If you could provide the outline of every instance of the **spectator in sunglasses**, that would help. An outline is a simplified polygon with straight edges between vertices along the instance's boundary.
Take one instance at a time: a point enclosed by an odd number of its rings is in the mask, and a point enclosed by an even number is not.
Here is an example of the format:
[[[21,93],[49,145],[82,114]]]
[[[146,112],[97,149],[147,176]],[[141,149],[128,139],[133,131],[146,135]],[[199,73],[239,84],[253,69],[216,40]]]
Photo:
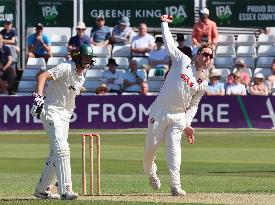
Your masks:
[[[226,93],[226,95],[243,95],[241,96],[247,95],[247,93],[245,85],[241,83],[241,73],[238,71],[233,74],[233,83],[227,86]]]
[[[84,22],[78,22],[76,29],[77,34],[69,39],[67,50],[68,50],[68,53],[70,53],[74,51],[79,49],[81,44],[86,44],[90,46],[91,46],[91,44],[89,36],[85,34],[86,28],[86,26]]]

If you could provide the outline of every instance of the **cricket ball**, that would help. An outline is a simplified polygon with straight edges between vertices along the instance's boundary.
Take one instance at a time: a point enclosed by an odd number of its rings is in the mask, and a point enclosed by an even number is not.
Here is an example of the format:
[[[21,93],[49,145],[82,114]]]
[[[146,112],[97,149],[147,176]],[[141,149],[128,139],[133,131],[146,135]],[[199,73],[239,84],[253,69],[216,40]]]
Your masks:
[[[168,19],[173,20],[173,16],[172,15],[168,15]]]

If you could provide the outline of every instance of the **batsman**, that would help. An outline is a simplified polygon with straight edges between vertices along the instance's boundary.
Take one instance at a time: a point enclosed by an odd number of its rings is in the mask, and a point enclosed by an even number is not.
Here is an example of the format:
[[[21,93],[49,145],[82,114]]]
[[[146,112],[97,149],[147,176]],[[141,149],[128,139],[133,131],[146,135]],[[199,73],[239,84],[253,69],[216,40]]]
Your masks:
[[[72,53],[72,61],[62,63],[53,68],[46,71],[37,76],[37,92],[33,94],[34,98],[31,114],[36,118],[40,118],[44,128],[46,130],[49,140],[49,155],[46,161],[45,166],[35,191],[34,196],[38,198],[47,199],[57,199],[72,200],[78,197],[77,193],[73,192],[71,175],[70,154],[70,150],[68,140],[69,122],[75,107],[75,101],[76,95],[79,95],[83,84],[85,80],[85,76],[86,70],[92,67],[94,62],[92,48],[87,45],[81,45],[79,50]],[[52,188],[56,181],[57,178],[58,190],[58,194],[52,193]],[[45,97],[44,94],[44,88],[47,80],[49,81]]]

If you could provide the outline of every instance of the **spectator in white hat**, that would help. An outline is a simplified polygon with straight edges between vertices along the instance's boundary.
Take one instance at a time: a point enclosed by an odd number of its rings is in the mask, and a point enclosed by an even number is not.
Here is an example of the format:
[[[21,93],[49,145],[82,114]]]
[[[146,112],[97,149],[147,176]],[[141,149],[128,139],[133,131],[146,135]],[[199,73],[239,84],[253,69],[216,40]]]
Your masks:
[[[226,91],[226,95],[240,95],[244,96],[248,94],[247,93],[245,85],[240,82],[241,80],[241,73],[238,71],[233,74],[233,79],[234,79],[232,84],[228,85]]]
[[[261,73],[256,73],[254,77],[254,81],[252,85],[251,85],[249,89],[250,89],[250,95],[258,95],[267,96],[268,94],[268,87],[264,85],[265,78],[263,74]]]
[[[115,44],[125,45],[126,44],[130,44],[133,36],[135,35],[135,33],[130,26],[130,23],[129,18],[124,16],[118,23],[119,23],[118,25],[114,26],[112,33],[112,43]]]
[[[84,22],[78,22],[76,29],[77,33],[77,34],[69,39],[68,45],[67,49],[70,54],[72,52],[79,49],[81,44],[86,44],[90,46],[91,44],[90,39],[88,35],[85,35],[86,26]]]
[[[209,16],[209,10],[206,8],[204,8],[199,11],[200,20],[194,24],[193,28],[192,37],[193,46],[197,47],[198,46],[203,42],[207,42],[212,43],[216,46],[218,41],[218,34],[217,27],[216,23],[208,18]]]
[[[225,94],[225,87],[224,83],[220,82],[219,81],[221,77],[221,76],[220,72],[216,69],[215,68],[211,70],[209,76],[210,82],[208,83],[208,87],[206,91],[206,95],[211,95],[224,96]]]

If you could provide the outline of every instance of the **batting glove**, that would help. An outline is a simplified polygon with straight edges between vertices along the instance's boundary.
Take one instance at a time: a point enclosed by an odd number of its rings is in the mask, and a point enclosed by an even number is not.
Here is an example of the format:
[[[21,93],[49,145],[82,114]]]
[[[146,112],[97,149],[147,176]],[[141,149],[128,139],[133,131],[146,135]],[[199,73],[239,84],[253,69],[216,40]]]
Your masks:
[[[45,96],[40,95],[36,93],[34,93],[31,95],[35,97],[34,100],[31,110],[31,112],[32,116],[38,118],[36,119],[40,119],[40,116],[44,106],[44,102]]]

